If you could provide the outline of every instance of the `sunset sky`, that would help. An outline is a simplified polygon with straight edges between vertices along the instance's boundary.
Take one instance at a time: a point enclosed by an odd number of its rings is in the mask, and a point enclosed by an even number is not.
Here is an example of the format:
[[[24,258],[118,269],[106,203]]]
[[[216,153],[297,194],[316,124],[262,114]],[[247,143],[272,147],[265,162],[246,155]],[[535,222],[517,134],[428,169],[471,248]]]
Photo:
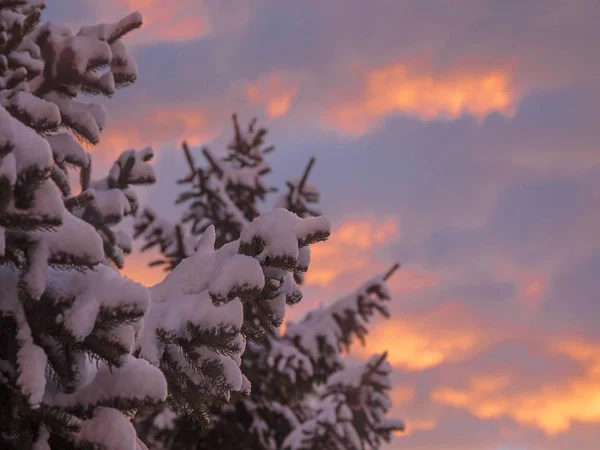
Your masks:
[[[124,149],[153,145],[159,184],[140,191],[143,201],[168,217],[176,217],[174,181],[183,175],[186,165],[178,143],[185,138],[195,147],[205,144],[220,152],[231,137],[230,114],[235,110],[244,122],[255,116],[270,130],[272,183],[282,186],[285,179],[297,177],[312,154],[318,158],[310,179],[322,189],[322,209],[334,224],[330,242],[315,245],[303,303],[288,312],[295,319],[312,306],[328,302],[397,261],[404,267],[392,280],[393,318],[376,322],[366,348],[354,347],[357,359],[387,349],[394,368],[393,414],[406,420],[409,432],[393,441],[386,449],[499,450],[597,450],[600,444],[600,6],[599,0],[372,0],[242,1],[220,0],[50,0],[44,18],[74,27],[116,20],[134,9],[143,12],[145,27],[126,37],[139,65],[139,81],[105,102],[110,120],[100,144],[93,150],[98,174]],[[149,285],[161,280],[162,271],[146,269],[147,255],[129,259],[126,274]]]

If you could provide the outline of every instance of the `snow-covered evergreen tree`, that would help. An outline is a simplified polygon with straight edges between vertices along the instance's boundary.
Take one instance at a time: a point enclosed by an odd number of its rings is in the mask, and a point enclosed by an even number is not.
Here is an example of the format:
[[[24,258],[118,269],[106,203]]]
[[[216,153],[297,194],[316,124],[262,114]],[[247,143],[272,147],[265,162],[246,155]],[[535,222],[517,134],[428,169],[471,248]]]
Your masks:
[[[134,210],[135,199],[127,190],[128,185],[153,181],[153,170],[145,161],[151,157],[151,151],[125,153],[115,164],[130,174],[121,177],[115,167],[104,180],[90,181],[90,158],[79,142],[97,143],[107,118],[102,105],[80,101],[78,94],[111,96],[116,88],[134,82],[137,68],[120,38],[141,25],[140,13],[131,14],[117,23],[83,27],[76,35],[66,28],[49,23],[39,25],[44,0],[13,0],[0,3],[0,344],[0,449],[40,449],[99,448],[132,450],[136,445],[136,434],[128,416],[139,407],[161,405],[166,397],[166,380],[159,369],[132,355],[135,331],[148,308],[150,297],[146,288],[123,277],[105,261],[105,257],[119,264],[129,247],[126,238],[109,228]],[[73,196],[69,179],[69,166],[82,170],[82,192]]]
[[[391,431],[402,429],[401,422],[387,421],[384,416],[389,407],[389,365],[380,357],[373,372],[353,389],[336,380],[344,368],[341,352],[349,347],[354,337],[362,341],[367,331],[367,323],[376,312],[388,316],[386,302],[391,299],[385,283],[397,268],[397,264],[389,272],[369,281],[353,293],[335,302],[328,308],[312,311],[302,322],[289,324],[283,337],[278,330],[279,321],[265,318],[265,310],[260,303],[248,303],[243,306],[249,341],[241,360],[241,366],[252,387],[249,397],[239,399],[224,408],[213,407],[205,412],[212,414],[213,426],[208,430],[189,418],[182,408],[165,409],[138,423],[139,430],[155,448],[176,449],[276,449],[288,444],[293,448],[377,448],[381,439],[389,439]],[[181,260],[193,252],[195,236],[208,228],[223,252],[228,248],[230,240],[245,234],[247,223],[260,214],[260,203],[266,194],[275,190],[260,178],[271,170],[264,157],[274,147],[263,147],[266,130],[251,122],[246,133],[242,133],[234,115],[234,139],[225,156],[219,158],[206,148],[202,150],[208,166],[198,168],[186,143],[182,147],[191,172],[179,182],[191,187],[178,197],[178,203],[187,203],[188,207],[180,223],[173,224],[163,219],[148,207],[136,218],[136,234],[145,240],[144,248],[159,247],[163,257],[155,263],[177,272]],[[291,217],[308,219],[321,213],[313,205],[319,201],[319,190],[306,181],[314,162],[313,157],[300,178],[287,183],[288,191],[277,200],[275,214],[283,214],[283,207]],[[283,279],[270,269],[264,270],[265,277],[288,291],[288,305],[301,301],[299,286],[310,259],[310,252],[300,251],[295,276]],[[332,408],[343,416],[344,430],[333,427],[314,428]],[[319,389],[325,389],[322,401],[315,397]],[[289,435],[296,428],[301,434]]]
[[[237,239],[215,249],[216,229],[209,225],[176,268],[161,283],[149,289],[121,276],[118,271],[131,247],[131,237],[113,227],[137,210],[137,199],[130,186],[154,182],[151,148],[124,151],[103,179],[93,180],[91,174],[91,157],[80,144],[97,144],[107,119],[102,105],[80,101],[78,94],[111,96],[117,88],[135,81],[138,72],[120,38],[141,25],[141,14],[134,13],[115,23],[80,28],[76,35],[66,28],[52,24],[39,25],[44,0],[13,0],[0,3],[0,343],[0,449],[86,449],[131,450],[144,447],[129,419],[139,413],[166,405],[206,426],[210,409],[227,403],[233,394],[245,395],[251,386],[239,367],[247,338],[256,339],[264,327],[267,333],[282,322],[286,304],[299,300],[299,292],[291,274],[306,271],[308,245],[327,238],[330,225],[324,217],[301,218],[284,209],[248,217]],[[79,191],[74,195],[69,177],[71,168],[81,171]]]

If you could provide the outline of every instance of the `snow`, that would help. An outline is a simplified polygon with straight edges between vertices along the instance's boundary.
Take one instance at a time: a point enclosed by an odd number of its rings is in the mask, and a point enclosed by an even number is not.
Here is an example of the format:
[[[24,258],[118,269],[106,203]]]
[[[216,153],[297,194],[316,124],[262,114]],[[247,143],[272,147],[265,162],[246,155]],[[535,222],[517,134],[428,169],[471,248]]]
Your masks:
[[[107,95],[111,95],[115,93],[116,85],[114,75],[111,71],[104,72],[99,78],[94,79],[101,88],[102,92],[103,92]]]
[[[60,252],[66,252],[81,259],[86,259],[90,260],[92,265],[96,264],[101,260],[103,255],[102,242],[91,225],[76,217],[67,211],[63,209],[62,221],[62,225],[52,232],[36,232],[33,235],[47,242],[50,254],[54,254]]]
[[[45,370],[47,362],[47,358],[42,348],[36,345],[32,342],[31,337],[22,337],[21,348],[17,355],[17,359],[19,367],[19,377],[17,381],[21,388],[23,394],[28,397],[28,400],[31,405],[36,406],[42,401],[44,391],[46,383],[45,374]],[[19,335],[23,329],[21,328]]]
[[[46,395],[43,401],[56,406],[63,406],[78,405],[91,406],[102,405],[117,398],[129,399],[141,401],[149,399],[158,404],[166,399],[167,393],[167,385],[162,372],[147,361],[129,355],[123,358],[121,367],[111,367],[101,362],[97,371],[90,378],[87,383],[72,393],[59,392]]]
[[[65,132],[61,132],[53,135],[47,136],[46,139],[51,146],[55,161],[60,164],[64,162],[82,167],[88,166],[88,158],[86,152],[73,136],[69,133]]]
[[[13,153],[10,153],[0,159],[0,179],[4,178],[7,179],[10,186],[14,186],[17,177],[16,162],[15,157]]]
[[[304,378],[312,376],[314,372],[312,362],[309,357],[304,354],[290,341],[282,339],[273,339],[269,341],[270,348],[266,360],[267,364],[270,368],[275,369],[278,373],[285,374],[293,384],[297,381],[297,374]]]
[[[16,273],[9,269],[0,269],[0,289],[0,310],[11,315],[15,320],[17,327],[17,334],[16,338],[20,348],[17,354],[18,379],[17,384],[20,388],[22,393],[27,397],[29,404],[33,407],[38,407],[42,400],[46,386],[46,380],[45,373],[47,358],[42,348],[35,344],[21,303],[17,300],[16,289]],[[10,284],[4,282],[8,280]]]
[[[10,124],[12,131],[9,136],[8,140],[13,143],[14,147],[13,152],[16,162],[16,168],[18,173],[30,168],[34,168],[41,171],[49,169],[53,163],[51,149],[47,141],[32,130],[24,125],[19,121],[11,117],[4,108],[0,108],[0,123],[6,122]],[[0,129],[3,133],[5,129]]]
[[[188,321],[206,328],[229,327],[240,330],[243,318],[243,307],[238,298],[216,307],[209,293],[211,279],[215,278],[217,273],[222,273],[222,268],[227,267],[229,258],[240,256],[232,252],[230,247],[214,252],[214,230],[209,229],[202,238],[199,247],[193,255],[185,260],[159,284],[151,288],[152,302],[137,343],[141,351],[141,355],[156,365],[164,349],[156,337],[155,330],[161,328],[186,335],[186,326]],[[220,288],[230,280],[224,278],[216,283],[216,288]],[[258,270],[249,268],[248,273],[256,275],[260,271],[258,266]],[[242,265],[248,269],[252,264],[247,261]],[[239,267],[238,261],[229,267]]]
[[[279,208],[262,214],[243,230],[240,237],[240,243],[251,244],[256,237],[265,245],[256,257],[262,262],[267,262],[270,258],[288,257],[296,261],[299,256],[299,243],[307,241],[310,237],[319,233],[330,233],[330,222],[323,216],[318,217],[300,218],[286,209]]]
[[[110,408],[100,407],[95,410],[92,418],[83,422],[83,424],[79,433],[79,438],[83,441],[98,445],[107,450],[136,450],[137,438],[135,430],[129,419],[117,410]]]
[[[131,252],[132,248],[132,240],[131,235],[122,230],[119,230],[115,232],[116,244],[117,246],[127,253]]]
[[[13,146],[14,132],[13,123],[17,123],[4,108],[0,106],[0,149],[11,149]]]
[[[52,260],[55,255],[66,255],[66,260],[60,262],[68,263],[71,257],[80,261],[87,260],[92,265],[99,263],[103,257],[103,248],[101,239],[92,227],[87,223],[71,214],[67,211],[63,210],[61,226],[54,230],[48,231],[34,231],[29,234],[37,242],[28,251],[29,266],[24,278],[29,292],[34,298],[39,298],[45,289],[46,275],[49,260]]]
[[[8,55],[10,62],[14,65],[21,66],[25,68],[29,74],[38,74],[42,72],[44,65],[43,61],[39,59],[39,55],[32,55],[32,51],[25,51],[21,45],[17,50]],[[35,46],[36,49],[40,47]]]
[[[138,72],[135,60],[127,50],[127,49],[121,40],[116,40],[111,44],[111,48],[113,56],[113,59],[111,63],[111,69],[116,85],[126,84],[134,81],[137,77]]]
[[[73,271],[65,272],[51,269],[48,273],[48,289],[50,290],[75,299],[70,308],[64,314],[64,326],[76,340],[83,341],[92,331],[96,323],[98,316],[102,309],[123,311],[142,316],[148,310],[149,300],[149,292],[144,286],[129,279],[124,278],[115,270],[108,266],[100,265],[92,270],[84,272]]]
[[[32,450],[52,450],[48,442],[50,435],[48,429],[44,425],[40,425],[38,429],[38,436],[36,440],[33,444]]]
[[[283,289],[286,295],[286,301],[291,304],[296,303],[301,300],[303,294],[299,286],[295,281],[293,276],[287,275],[284,280]]]
[[[176,418],[178,417],[176,413],[167,408],[163,408],[159,413],[154,416],[153,422],[154,426],[161,430],[172,430],[174,427]]]
[[[404,431],[405,429],[405,423],[402,419],[384,417],[380,419],[379,423],[378,428]]]
[[[216,277],[210,283],[210,294],[213,299],[219,303],[227,301],[229,296],[233,292],[237,293],[247,291],[254,291],[264,288],[264,276],[261,268],[255,259],[247,256],[238,254],[232,256],[226,260]]]
[[[141,12],[135,11],[126,16],[118,22],[109,24],[99,24],[92,26],[82,26],[77,34],[79,36],[86,36],[93,37],[99,40],[104,41],[112,42],[120,38],[127,32],[134,28],[141,26],[143,22]]]
[[[159,328],[187,335],[186,326],[189,321],[204,328],[231,327],[238,330],[241,326],[243,315],[242,305],[238,298],[219,306],[214,306],[211,298],[207,291],[194,295],[187,295],[173,296],[168,302],[160,303],[152,302],[148,315],[144,321],[144,326],[138,340],[138,344],[142,350],[141,355],[156,364],[160,356],[162,346],[155,335],[155,330]]]
[[[4,106],[10,111],[15,110],[19,118],[24,114],[29,115],[31,120],[28,124],[37,128],[42,126],[46,129],[50,129],[58,127],[61,122],[60,112],[56,105],[50,102],[35,96],[29,92],[22,91],[18,91],[4,102]]]
[[[251,391],[251,384],[247,377],[243,374],[242,375],[242,381],[240,389],[240,392],[247,394],[245,395],[250,395]]]
[[[49,179],[45,179],[37,189],[34,194],[33,203],[30,208],[26,209],[17,208],[14,203],[14,198],[11,198],[5,214],[25,218],[32,217],[43,218],[47,220],[60,222],[62,220],[63,208],[63,203],[60,191],[55,183]]]
[[[63,123],[73,130],[95,144],[100,140],[100,131],[105,127],[107,119],[107,113],[103,106],[95,103],[87,104],[61,95],[54,91],[46,94],[45,99],[55,104],[59,108]]]
[[[97,215],[101,222],[116,223],[121,221],[123,217],[129,213],[131,209],[127,199],[121,190],[117,189],[111,189],[109,190],[99,190],[95,191],[95,197],[89,206]]]
[[[100,310],[100,305],[94,301],[89,301],[89,299],[85,297],[78,297],[65,319],[63,323],[70,333],[76,340],[83,341],[93,330],[95,322]]]
[[[109,172],[109,177],[111,180],[118,181],[122,171],[130,158],[133,158],[134,162],[130,172],[129,171],[127,182],[131,184],[140,184],[153,183],[156,179],[153,167],[148,162],[153,156],[153,149],[150,147],[146,147],[140,150],[129,150],[122,152],[116,162],[114,163]]]
[[[214,389],[215,393],[219,391],[226,386],[228,391],[236,391],[238,392],[242,390],[243,380],[243,376],[240,367],[240,361],[237,357],[237,361],[232,357],[221,355],[206,348],[202,348],[197,351],[199,355],[198,362],[200,363],[204,360],[218,360],[222,365],[223,385],[211,387]],[[229,394],[227,392],[225,400],[230,400]]]
[[[310,258],[311,254],[310,251],[310,247],[307,246],[303,247],[299,250],[298,261],[298,266],[302,271],[306,271],[308,268],[310,264]]]
[[[109,44],[95,37],[82,35],[74,36],[67,36],[56,33],[49,33],[46,44],[53,50],[54,58],[47,62],[46,66],[47,74],[53,79],[57,78],[63,73],[74,72],[80,76],[85,74],[92,63],[104,62],[108,63],[112,56]],[[67,53],[64,52],[68,52],[69,58],[62,57]],[[69,66],[65,65],[68,60]]]

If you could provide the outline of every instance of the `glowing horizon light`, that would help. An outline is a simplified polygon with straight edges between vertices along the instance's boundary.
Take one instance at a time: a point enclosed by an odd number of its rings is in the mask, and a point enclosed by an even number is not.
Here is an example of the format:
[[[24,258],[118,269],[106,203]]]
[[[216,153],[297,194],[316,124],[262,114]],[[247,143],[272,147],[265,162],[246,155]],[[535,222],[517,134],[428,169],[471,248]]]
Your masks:
[[[519,373],[514,371],[495,375],[477,374],[470,377],[465,387],[439,386],[431,392],[431,399],[441,404],[467,410],[476,417],[487,420],[508,417],[521,424],[542,430],[547,435],[552,437],[569,431],[574,422],[600,424],[600,346],[596,343],[578,338],[563,338],[558,341],[548,344],[548,352],[564,356],[582,364],[583,373],[546,384],[542,383],[534,389],[518,390],[520,378]]]

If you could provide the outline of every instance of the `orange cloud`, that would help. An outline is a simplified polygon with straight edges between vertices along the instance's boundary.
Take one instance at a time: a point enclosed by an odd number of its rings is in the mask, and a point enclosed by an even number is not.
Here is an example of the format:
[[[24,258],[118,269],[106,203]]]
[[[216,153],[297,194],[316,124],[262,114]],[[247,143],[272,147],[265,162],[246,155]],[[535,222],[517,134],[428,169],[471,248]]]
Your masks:
[[[511,84],[510,73],[501,69],[482,71],[466,71],[441,75],[435,75],[416,71],[404,64],[395,64],[366,72],[362,93],[330,108],[326,114],[327,119],[344,132],[350,134],[361,134],[365,132],[385,116],[395,112],[399,112],[425,120],[454,118],[466,113],[481,119],[494,110],[509,116],[513,114],[516,102],[516,94]]]
[[[349,219],[333,229],[330,239],[324,243],[311,247],[311,263],[306,278],[306,285],[328,286],[337,279],[340,275],[357,274],[363,270],[370,273],[363,275],[365,279],[378,272],[385,270],[385,266],[382,262],[374,261],[373,251],[399,238],[400,234],[398,222],[394,219],[389,219],[381,221],[377,221],[372,218],[365,217]]]
[[[388,359],[393,366],[412,371],[419,371],[429,369],[448,361],[455,361],[467,359],[499,339],[498,335],[488,327],[482,328],[481,319],[476,318],[459,303],[447,303],[440,307],[418,314],[413,313],[409,316],[402,317],[398,312],[390,319],[380,323],[370,332],[365,347],[356,347],[352,353],[365,357],[377,352],[388,351]]]
[[[277,73],[271,73],[271,74],[256,81],[248,85],[246,89],[246,97],[252,105],[262,105],[270,118],[277,118],[283,116],[289,111],[292,101],[296,96],[298,91],[297,86],[285,80]]]
[[[416,415],[410,414],[405,410],[411,411],[410,405],[414,403],[416,396],[416,390],[414,386],[408,385],[395,385],[391,391],[392,409],[389,414],[390,417],[402,418],[405,422],[406,427],[403,432],[399,431],[393,433],[397,437],[407,437],[418,431],[429,431],[434,429],[437,424],[437,420],[429,417],[426,418],[422,416],[422,410]]]
[[[106,129],[101,136],[100,142],[95,148],[91,150],[93,154],[109,160],[116,157],[124,150],[131,148],[138,148],[149,145],[156,147],[167,142],[179,142],[185,139],[191,146],[197,146],[213,138],[217,130],[211,117],[202,109],[196,107],[160,106],[148,111],[142,107],[139,115],[119,122],[109,123]]]
[[[441,387],[432,391],[432,399],[440,403],[468,410],[477,417],[488,419],[509,417],[520,423],[541,429],[550,436],[568,431],[573,422],[600,423],[600,344],[579,339],[567,339],[555,344],[550,344],[549,349],[552,353],[563,355],[581,364],[583,369],[580,375],[549,384],[545,383],[541,379],[539,386],[532,392],[519,392],[519,374],[507,372],[503,374],[487,375],[473,375],[465,388]]]
[[[139,11],[143,14],[144,23],[143,27],[127,37],[128,42],[132,43],[162,40],[180,41],[204,37],[210,33],[210,25],[206,17],[203,2],[196,0],[172,0],[168,1],[162,0],[108,0],[108,4],[103,7],[100,14],[103,20],[112,21],[120,14],[124,14],[135,11]]]
[[[428,272],[422,268],[411,266],[405,266],[395,273],[393,276],[387,283],[394,297],[411,294],[433,286],[440,282],[440,278],[435,274]]]
[[[517,266],[506,262],[498,264],[497,272],[500,276],[508,279],[517,284],[519,295],[528,306],[535,307],[539,306],[542,297],[545,293],[549,283],[549,276],[543,273],[539,270]]]
[[[391,392],[392,404],[396,407],[404,405],[411,403],[414,399],[416,394],[414,386],[395,386]]]
[[[539,304],[542,294],[544,293],[547,281],[542,278],[535,278],[527,281],[523,287],[522,291],[522,295],[528,304],[535,306]]]

